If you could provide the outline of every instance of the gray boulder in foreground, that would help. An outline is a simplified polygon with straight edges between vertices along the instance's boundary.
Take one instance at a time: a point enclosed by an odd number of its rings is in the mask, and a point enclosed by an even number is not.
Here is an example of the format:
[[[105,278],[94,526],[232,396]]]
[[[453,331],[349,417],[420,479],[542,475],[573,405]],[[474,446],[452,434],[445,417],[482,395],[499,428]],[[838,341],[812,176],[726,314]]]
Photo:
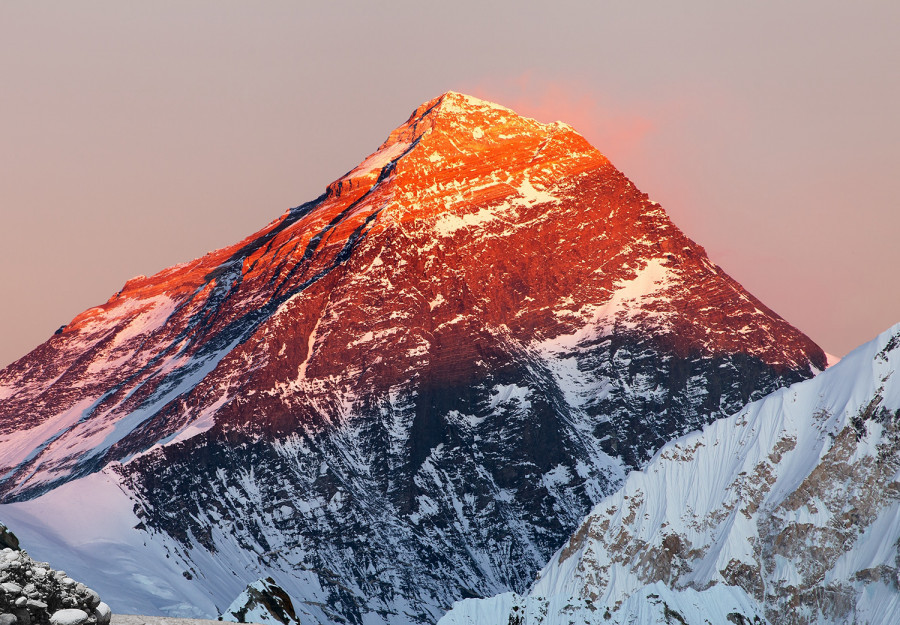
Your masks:
[[[63,609],[55,612],[50,618],[51,625],[84,625],[88,619],[88,615],[85,611],[78,609]]]
[[[0,611],[0,625],[110,625],[111,611],[95,591],[72,579],[63,571],[52,569],[48,563],[35,561],[25,551],[11,547],[18,544],[18,540],[4,525],[0,524]]]

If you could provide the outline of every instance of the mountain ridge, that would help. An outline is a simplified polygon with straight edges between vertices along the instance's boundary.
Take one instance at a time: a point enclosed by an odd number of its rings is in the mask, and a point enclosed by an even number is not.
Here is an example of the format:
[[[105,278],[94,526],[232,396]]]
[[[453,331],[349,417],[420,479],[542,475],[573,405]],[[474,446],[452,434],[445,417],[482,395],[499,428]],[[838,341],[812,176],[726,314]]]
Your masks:
[[[894,378],[900,363],[900,327],[899,323],[847,355],[840,363],[820,376],[780,390],[719,421],[665,445],[643,471],[632,473],[618,492],[598,504],[538,576],[526,597],[512,595],[462,602],[441,621],[441,625],[489,623],[515,618],[550,625],[578,618],[587,623],[627,622],[628,610],[655,612],[648,593],[666,594],[667,610],[695,609],[691,618],[681,623],[705,623],[718,604],[739,606],[735,613],[749,623],[758,616],[773,624],[893,622],[900,616],[900,592],[898,588],[900,489],[900,386]],[[641,623],[665,622],[660,609]]]

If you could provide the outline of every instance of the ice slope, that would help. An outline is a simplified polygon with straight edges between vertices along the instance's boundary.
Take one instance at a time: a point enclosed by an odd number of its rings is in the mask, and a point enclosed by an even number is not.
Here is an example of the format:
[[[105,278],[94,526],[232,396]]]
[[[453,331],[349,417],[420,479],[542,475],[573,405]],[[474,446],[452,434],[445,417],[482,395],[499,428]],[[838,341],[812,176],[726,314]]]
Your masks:
[[[33,557],[48,561],[72,574],[87,572],[93,586],[107,601],[115,614],[162,614],[172,617],[213,619],[219,616],[230,598],[245,594],[250,577],[245,571],[257,571],[259,553],[240,550],[219,537],[216,552],[187,548],[171,537],[150,531],[135,514],[135,500],[110,467],[102,471],[66,484],[37,499],[0,506],[0,518],[9,523]],[[298,569],[289,573],[273,573],[280,583],[303,589],[303,596],[315,605],[315,598],[326,600],[311,574]],[[323,622],[327,617],[313,606],[299,604],[296,613],[304,622]],[[197,583],[197,575],[202,575],[203,583]],[[266,622],[254,617],[252,622]]]
[[[655,623],[654,616],[643,616],[651,588],[669,590],[681,599],[664,600],[679,611],[687,594],[702,605],[720,605],[723,588],[733,597],[744,596],[740,612],[749,623],[757,613],[773,624],[891,623],[900,621],[900,553],[900,378],[900,328],[898,324],[815,378],[778,391],[728,417],[664,446],[643,471],[630,473],[621,490],[600,502],[542,571],[527,596],[508,595],[458,603],[441,624],[505,622],[529,614],[523,623],[555,624],[609,622],[597,614],[628,612],[636,623]]]
[[[103,471],[66,484],[35,500],[0,506],[0,518],[13,527],[30,554],[72,574],[76,571],[88,571],[95,589],[103,596],[115,597],[110,604],[115,613],[138,614],[165,614],[187,617],[208,617],[217,611],[209,595],[186,583],[183,573],[186,569],[172,542],[148,539],[148,535],[136,528],[140,523],[133,513],[134,503],[111,472]]]

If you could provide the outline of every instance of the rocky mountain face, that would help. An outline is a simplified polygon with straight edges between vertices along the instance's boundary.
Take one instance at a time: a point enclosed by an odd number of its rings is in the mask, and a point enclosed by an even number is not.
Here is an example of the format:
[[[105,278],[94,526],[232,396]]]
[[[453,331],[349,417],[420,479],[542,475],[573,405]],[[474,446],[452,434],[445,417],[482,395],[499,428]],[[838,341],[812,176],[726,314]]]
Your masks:
[[[115,534],[119,547],[158,573],[154,588],[168,588],[148,608],[176,615],[188,604],[221,613],[248,584],[266,578],[287,592],[301,622],[432,623],[457,599],[524,590],[594,504],[620,485],[627,470],[642,466],[663,443],[827,367],[823,351],[728,277],[611,163],[565,123],[541,124],[497,105],[450,92],[418,108],[373,155],[329,186],[321,198],[297,207],[234,247],[129,283],[106,303],[81,314],[35,351],[0,372],[0,487],[5,513],[57,536],[44,511],[76,506],[78,484],[90,483],[113,508],[133,517],[135,527]],[[135,597],[144,580],[123,575],[103,595]]]
[[[666,445],[641,472],[630,474],[621,490],[599,503],[538,577],[528,596],[509,594],[487,600],[462,602],[441,621],[441,625],[487,623],[609,623],[611,616],[644,613],[678,612],[686,623],[724,622],[716,612],[727,606],[733,623],[749,623],[761,619],[776,625],[900,622],[900,378],[900,325],[896,326],[814,379],[781,390],[704,429]]]

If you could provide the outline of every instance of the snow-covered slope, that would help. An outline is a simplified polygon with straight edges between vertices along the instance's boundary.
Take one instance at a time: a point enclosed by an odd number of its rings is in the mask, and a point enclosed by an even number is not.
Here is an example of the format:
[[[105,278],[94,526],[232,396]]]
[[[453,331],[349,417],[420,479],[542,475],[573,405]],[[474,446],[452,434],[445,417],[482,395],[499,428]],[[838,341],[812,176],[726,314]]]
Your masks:
[[[606,604],[583,598],[558,595],[547,597],[531,595],[523,596],[510,592],[488,599],[471,599],[458,602],[450,612],[439,621],[439,625],[706,625],[714,624],[761,625],[766,620],[759,606],[742,589],[733,586],[719,585],[700,591],[689,588],[674,590],[661,581],[641,587],[630,595],[612,604]]]
[[[290,595],[297,614],[319,622],[413,623],[435,621],[456,599],[524,590],[594,504],[619,486],[627,470],[642,466],[663,443],[827,366],[823,350],[728,277],[607,159],[564,123],[543,124],[467,95],[448,93],[420,106],[374,154],[332,184],[321,197],[290,211],[241,243],[149,277],[135,278],[104,304],[79,315],[35,351],[0,372],[0,494],[12,521],[35,522],[30,544],[65,551],[113,540],[129,573],[103,581],[120,592],[105,594],[115,610],[178,614],[194,606],[210,617],[226,609],[248,585],[270,578]],[[98,514],[95,497],[129,514],[106,536],[102,517],[83,517],[86,535],[70,538],[54,519]],[[111,572],[74,570],[91,582]]]
[[[216,606],[207,592],[186,583],[184,563],[170,556],[175,541],[147,540],[147,534],[136,529],[140,522],[134,515],[135,502],[121,486],[115,476],[104,471],[63,485],[40,498],[16,504],[0,506],[0,519],[15,528],[21,541],[35,557],[48,559],[53,565],[74,575],[78,572],[87,572],[92,587],[103,597],[113,596],[112,607],[115,612],[134,614],[155,614],[161,611],[187,617],[207,617],[216,612]],[[240,584],[233,584],[232,588],[240,589]]]
[[[526,613],[525,623],[605,623],[606,610],[636,614],[635,601],[646,611],[651,589],[674,610],[683,610],[686,601],[701,606],[721,605],[723,589],[745,607],[734,611],[750,622],[758,614],[774,624],[829,623],[900,623],[900,373],[900,328],[898,324],[815,378],[778,391],[731,416],[664,446],[643,471],[630,474],[621,490],[599,503],[538,577],[527,597],[511,595],[459,603],[440,624],[499,623]],[[702,610],[684,622],[701,624],[710,615]],[[642,617],[634,623],[664,622]],[[681,596],[667,598],[661,587]]]

